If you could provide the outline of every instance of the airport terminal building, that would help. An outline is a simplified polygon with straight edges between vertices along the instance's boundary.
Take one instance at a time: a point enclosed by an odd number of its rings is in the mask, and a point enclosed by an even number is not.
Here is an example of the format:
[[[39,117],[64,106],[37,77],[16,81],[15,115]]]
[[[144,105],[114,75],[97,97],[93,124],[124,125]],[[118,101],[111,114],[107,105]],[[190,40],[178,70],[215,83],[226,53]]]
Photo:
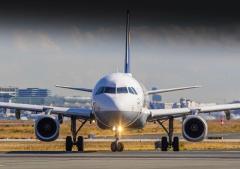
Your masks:
[[[16,97],[18,89],[17,87],[0,87],[0,102],[10,102],[8,101],[12,99],[10,98]]]
[[[45,104],[46,100],[50,95],[51,94],[50,90],[46,89],[36,88],[28,88],[24,89],[18,89],[17,92],[16,96],[13,101],[14,102],[18,103],[33,104],[40,105]]]

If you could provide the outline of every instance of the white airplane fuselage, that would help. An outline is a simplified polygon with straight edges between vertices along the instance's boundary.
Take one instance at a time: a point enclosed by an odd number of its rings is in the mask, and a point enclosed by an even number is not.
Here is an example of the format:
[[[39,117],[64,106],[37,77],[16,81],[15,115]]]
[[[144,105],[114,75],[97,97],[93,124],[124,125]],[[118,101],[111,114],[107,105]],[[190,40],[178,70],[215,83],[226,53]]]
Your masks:
[[[125,73],[113,73],[100,79],[95,86],[93,90],[92,99],[93,113],[95,117],[97,123],[100,128],[105,129],[121,126],[125,128],[127,127],[132,128],[143,128],[146,122],[148,113],[147,108],[146,98],[144,94],[144,89],[137,80],[133,78],[131,74]]]

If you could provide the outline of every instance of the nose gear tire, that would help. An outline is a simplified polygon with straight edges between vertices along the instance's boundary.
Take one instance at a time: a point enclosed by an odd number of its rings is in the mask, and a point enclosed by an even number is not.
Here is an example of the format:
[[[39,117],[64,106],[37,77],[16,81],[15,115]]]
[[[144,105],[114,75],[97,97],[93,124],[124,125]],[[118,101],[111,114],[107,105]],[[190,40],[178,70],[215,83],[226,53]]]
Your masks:
[[[116,151],[120,152],[124,150],[124,146],[123,143],[119,142],[115,142],[117,141],[111,143],[111,150],[112,152],[116,152]]]

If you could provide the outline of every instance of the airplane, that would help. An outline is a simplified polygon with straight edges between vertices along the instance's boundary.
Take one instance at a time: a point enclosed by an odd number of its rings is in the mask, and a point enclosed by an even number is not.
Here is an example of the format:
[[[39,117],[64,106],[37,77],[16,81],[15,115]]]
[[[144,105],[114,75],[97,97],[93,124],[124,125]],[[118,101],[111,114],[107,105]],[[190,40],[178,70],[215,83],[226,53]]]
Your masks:
[[[147,99],[149,95],[196,88],[201,86],[191,86],[166,89],[152,90],[146,90],[143,85],[134,78],[130,69],[130,13],[128,9],[127,13],[126,28],[125,61],[123,73],[114,73],[104,76],[98,81],[93,89],[56,85],[56,87],[86,92],[88,92],[92,94],[91,98],[92,104],[91,108],[74,108],[39,105],[0,102],[0,108],[11,109],[16,109],[16,117],[19,118],[21,110],[32,111],[42,113],[35,122],[35,134],[38,139],[42,141],[48,142],[56,140],[59,135],[60,124],[63,122],[63,117],[69,117],[71,120],[71,136],[67,136],[65,145],[66,151],[72,151],[73,146],[76,146],[78,151],[84,151],[84,137],[78,134],[82,127],[88,122],[96,121],[97,125],[100,129],[112,129],[115,135],[115,139],[111,144],[110,148],[112,152],[120,152],[124,150],[124,146],[120,139],[120,135],[123,129],[143,129],[147,122],[154,122],[160,124],[166,133],[166,136],[162,136],[161,141],[156,141],[155,144],[163,151],[167,151],[171,149],[174,151],[179,151],[179,138],[174,135],[174,119],[180,117],[183,119],[182,124],[182,135],[187,141],[194,142],[202,141],[207,136],[208,128],[206,121],[199,115],[202,113],[207,113],[219,111],[225,111],[226,117],[230,118],[230,110],[240,109],[240,105],[239,103],[189,108],[157,109],[152,109],[148,107]],[[81,125],[77,126],[77,120],[81,121]],[[164,122],[168,122],[168,127],[165,127]]]

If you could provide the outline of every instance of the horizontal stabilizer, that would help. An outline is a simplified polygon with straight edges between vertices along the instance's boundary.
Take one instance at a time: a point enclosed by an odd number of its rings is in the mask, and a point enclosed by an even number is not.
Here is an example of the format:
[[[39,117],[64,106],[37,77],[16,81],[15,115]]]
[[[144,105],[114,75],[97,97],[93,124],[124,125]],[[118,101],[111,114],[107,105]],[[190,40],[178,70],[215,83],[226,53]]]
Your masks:
[[[88,92],[92,92],[92,89],[83,88],[79,88],[75,87],[67,86],[56,85],[56,87],[68,89],[75,90],[83,91]]]
[[[170,92],[182,90],[191,89],[195,88],[199,88],[202,86],[189,86],[187,87],[181,87],[177,88],[163,89],[155,90],[147,91],[146,94],[148,95],[161,93]]]

